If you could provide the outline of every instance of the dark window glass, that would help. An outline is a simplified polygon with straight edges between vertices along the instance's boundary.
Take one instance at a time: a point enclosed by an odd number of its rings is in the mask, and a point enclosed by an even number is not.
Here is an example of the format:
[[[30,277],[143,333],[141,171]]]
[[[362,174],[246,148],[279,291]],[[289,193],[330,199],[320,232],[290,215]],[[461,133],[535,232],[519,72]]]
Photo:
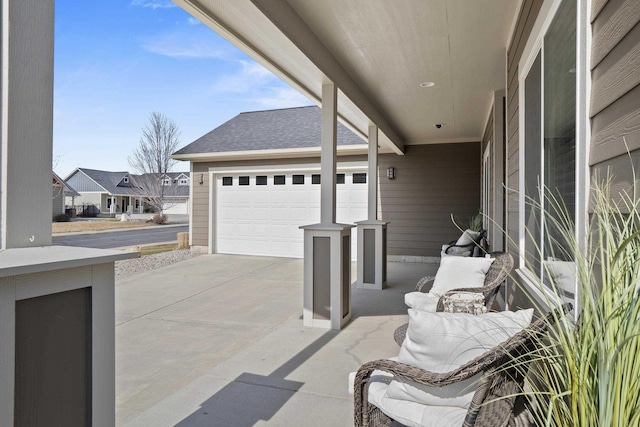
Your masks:
[[[285,175],[275,175],[274,178],[274,185],[285,185]]]
[[[249,185],[249,176],[240,176],[239,179],[239,185],[244,186],[245,186]]]
[[[366,181],[367,175],[366,173],[354,173],[353,176],[353,183],[356,184],[366,184],[367,180]]]
[[[345,184],[345,174],[337,174],[336,180],[337,184]]]
[[[312,184],[320,184],[321,182],[321,175],[319,174],[312,174]]]
[[[232,186],[233,184],[233,177],[223,177],[222,180],[222,185],[225,186]]]
[[[259,186],[263,186],[267,185],[267,176],[256,176],[256,185]]]
[[[305,182],[305,176],[303,175],[293,175],[293,184],[295,185],[300,184],[304,184]]]

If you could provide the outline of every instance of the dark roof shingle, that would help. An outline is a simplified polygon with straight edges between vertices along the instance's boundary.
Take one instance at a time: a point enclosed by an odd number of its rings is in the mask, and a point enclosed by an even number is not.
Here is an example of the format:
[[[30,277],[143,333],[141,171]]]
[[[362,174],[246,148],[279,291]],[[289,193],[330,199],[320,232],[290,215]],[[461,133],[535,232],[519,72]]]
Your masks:
[[[316,106],[302,107],[241,113],[173,154],[219,153],[228,152],[320,147],[321,143],[321,109]],[[367,143],[339,122],[337,128],[337,145],[358,145]]]

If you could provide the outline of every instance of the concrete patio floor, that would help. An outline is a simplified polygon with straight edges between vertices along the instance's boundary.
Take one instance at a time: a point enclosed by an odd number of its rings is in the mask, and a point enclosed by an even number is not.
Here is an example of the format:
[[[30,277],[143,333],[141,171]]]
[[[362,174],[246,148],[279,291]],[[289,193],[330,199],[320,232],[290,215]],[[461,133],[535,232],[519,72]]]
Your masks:
[[[352,399],[347,389],[347,375],[366,361],[397,355],[399,349],[393,339],[393,330],[408,320],[402,295],[412,290],[419,278],[436,273],[437,264],[388,263],[388,288],[380,292],[352,289],[353,319],[341,332],[302,327],[303,261],[298,259],[218,255],[204,255],[187,261],[122,279],[116,285],[116,409],[118,426],[226,426],[241,427],[258,425],[281,426],[352,426]],[[351,280],[356,280],[354,263]]]

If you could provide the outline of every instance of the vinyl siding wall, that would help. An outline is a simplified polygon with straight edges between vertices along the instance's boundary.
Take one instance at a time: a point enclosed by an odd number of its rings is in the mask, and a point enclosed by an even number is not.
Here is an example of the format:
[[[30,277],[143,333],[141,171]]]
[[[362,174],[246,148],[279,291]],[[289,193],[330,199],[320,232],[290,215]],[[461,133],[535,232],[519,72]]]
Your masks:
[[[618,189],[627,189],[633,180],[631,164],[639,171],[640,166],[640,2],[636,0],[594,0],[592,4],[592,39],[591,56],[592,84],[590,111],[592,131],[591,137],[590,164],[593,179],[603,179],[610,170]]]
[[[453,214],[463,227],[467,224],[470,217],[477,214],[480,208],[481,174],[481,143],[472,143],[406,146],[405,156],[387,155],[379,155],[379,200],[378,211],[379,219],[391,222],[388,226],[388,256],[401,256],[439,257],[442,245],[458,238],[461,232],[451,223],[450,215]],[[387,167],[396,167],[396,179],[390,180],[386,178]]]
[[[441,245],[457,238],[460,233],[450,221],[451,212],[465,225],[469,217],[478,212],[480,205],[480,143],[408,146],[405,155],[383,154],[379,155],[379,193],[378,214],[380,219],[390,222],[388,229],[388,254],[404,256],[439,256]],[[194,177],[192,215],[192,246],[208,246],[209,220],[209,186],[208,169],[214,167],[268,166],[274,165],[319,163],[320,158],[306,158],[301,159],[194,163],[192,169]],[[367,161],[366,156],[339,157],[339,162]],[[386,179],[386,169],[392,165],[397,171],[397,178],[393,180]],[[199,184],[199,173],[203,174],[203,184]]]
[[[77,170],[73,175],[64,181],[67,183],[78,192],[99,192],[106,191],[102,187],[82,172]]]
[[[53,186],[52,195],[52,213],[53,217],[60,214],[65,213],[64,198],[64,193],[62,187],[57,186]]]

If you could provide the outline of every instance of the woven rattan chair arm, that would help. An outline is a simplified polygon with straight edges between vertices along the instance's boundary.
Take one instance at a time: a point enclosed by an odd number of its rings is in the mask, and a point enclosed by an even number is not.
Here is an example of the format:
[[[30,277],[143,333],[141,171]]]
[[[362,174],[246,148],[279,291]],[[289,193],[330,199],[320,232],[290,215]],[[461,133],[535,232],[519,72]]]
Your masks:
[[[422,292],[422,290],[426,284],[434,280],[435,278],[435,276],[426,276],[419,280],[416,285],[416,291]]]
[[[380,359],[365,363],[359,368],[356,374],[354,384],[354,425],[357,427],[368,426],[368,416],[369,412],[368,405],[368,382],[373,372],[377,370],[382,371],[426,385],[438,387],[448,385],[469,378],[479,371],[469,369],[465,370],[458,369],[452,372],[443,374],[430,372],[399,362],[386,359]]]

